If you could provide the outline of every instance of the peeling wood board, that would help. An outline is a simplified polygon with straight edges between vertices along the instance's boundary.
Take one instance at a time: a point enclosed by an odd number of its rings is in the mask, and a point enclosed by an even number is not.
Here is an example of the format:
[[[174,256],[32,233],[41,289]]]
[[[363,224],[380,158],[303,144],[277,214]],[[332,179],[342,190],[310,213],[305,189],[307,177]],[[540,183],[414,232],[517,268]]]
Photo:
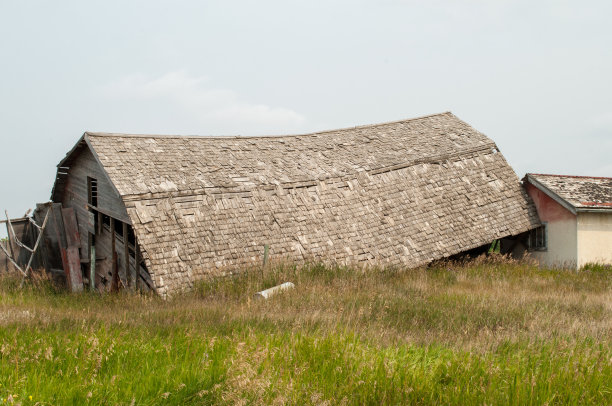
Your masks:
[[[62,215],[66,232],[67,246],[72,247],[80,248],[81,245],[76,216],[73,208],[62,208]]]
[[[68,266],[67,269],[67,275],[66,279],[68,283],[69,287],[72,292],[79,292],[83,291],[83,284],[81,271],[81,267],[79,255],[79,249],[74,246],[69,246],[66,250],[62,250],[62,256],[66,257]]]
[[[62,265],[66,275],[66,279],[69,284],[69,276],[68,278],[69,273],[68,272],[69,268],[67,254],[66,249],[62,247],[60,247],[61,257],[62,261]]]

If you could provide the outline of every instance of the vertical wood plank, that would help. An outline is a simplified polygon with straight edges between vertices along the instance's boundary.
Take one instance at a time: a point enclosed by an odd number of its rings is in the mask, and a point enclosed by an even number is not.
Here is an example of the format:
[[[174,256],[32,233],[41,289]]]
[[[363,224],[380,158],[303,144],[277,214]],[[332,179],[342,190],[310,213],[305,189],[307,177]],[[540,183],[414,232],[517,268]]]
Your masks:
[[[12,258],[15,258],[11,236],[9,225],[8,221],[5,223],[6,225],[8,239],[7,240],[7,245],[9,246],[10,252]],[[8,267],[7,268],[8,270]]]
[[[112,265],[112,274],[111,291],[114,292],[118,292],[119,290],[119,282],[118,261],[118,257],[117,252],[113,252]]]
[[[70,288],[72,292],[79,292],[83,291],[83,284],[81,266],[79,254],[79,248],[75,246],[71,246],[66,249],[66,254],[68,265],[68,273],[67,278]]]
[[[95,282],[96,258],[95,241],[95,237],[91,235],[90,236],[90,263],[89,282],[91,292],[95,291]]]
[[[115,230],[115,219],[111,217],[110,222],[111,253],[112,263],[112,272],[111,291],[115,292],[118,291],[119,287],[117,263],[116,243]]]
[[[81,242],[79,234],[79,229],[75,212],[73,208],[63,208],[61,211],[65,229],[67,242],[68,247],[73,247],[81,248]]]
[[[122,228],[124,243],[124,263],[127,286],[131,288],[132,286],[132,274],[130,271],[130,261],[128,239],[128,226],[124,221],[122,224]]]
[[[102,231],[103,223],[103,217],[102,213],[98,211],[97,214],[98,218],[97,227],[97,235],[100,235]]]
[[[140,286],[140,261],[141,259],[140,255],[140,251],[137,239],[136,240],[136,236],[134,245],[135,251],[135,286],[136,290],[139,290]]]

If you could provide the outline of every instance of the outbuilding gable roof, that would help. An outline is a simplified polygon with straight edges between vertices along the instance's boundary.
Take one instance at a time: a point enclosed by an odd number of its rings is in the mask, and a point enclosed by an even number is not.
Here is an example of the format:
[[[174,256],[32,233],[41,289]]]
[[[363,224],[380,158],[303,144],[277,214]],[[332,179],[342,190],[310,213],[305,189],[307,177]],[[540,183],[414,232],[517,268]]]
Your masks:
[[[403,266],[416,266],[486,244],[494,239],[518,234],[540,225],[536,212],[515,174],[491,140],[449,112],[412,119],[303,135],[262,137],[195,137],[85,133],[84,140],[92,150],[124,201],[157,291],[164,296],[189,287],[197,280],[211,274],[235,270],[260,263],[264,245],[269,245],[272,258],[286,258],[292,261],[328,261]]]
[[[554,198],[560,203],[575,213],[578,211],[612,211],[612,178],[606,177],[596,177],[546,174],[536,174],[530,173],[525,176],[529,182]]]

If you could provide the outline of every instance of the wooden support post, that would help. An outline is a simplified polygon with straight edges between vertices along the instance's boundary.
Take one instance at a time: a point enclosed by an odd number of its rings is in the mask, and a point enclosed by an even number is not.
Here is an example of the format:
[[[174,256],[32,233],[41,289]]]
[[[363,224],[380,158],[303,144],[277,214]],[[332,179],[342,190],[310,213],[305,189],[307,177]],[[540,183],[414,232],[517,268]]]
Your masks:
[[[136,290],[139,290],[140,286],[140,264],[141,258],[140,251],[137,239],[135,238],[134,246],[135,256],[135,286]]]
[[[119,278],[117,264],[116,242],[115,231],[115,219],[111,217],[110,222],[111,246],[112,270],[111,291],[115,292],[119,290]]]
[[[128,239],[128,227],[127,223],[123,222],[122,224],[122,228],[124,244],[124,259],[125,275],[128,287],[132,288],[132,274],[130,271],[130,261]]]
[[[97,214],[97,227],[96,234],[99,235],[101,234],[103,225],[103,217],[102,213],[98,211]]]
[[[90,237],[90,262],[89,279],[89,283],[90,291],[95,291],[96,257],[95,240],[95,236],[90,234],[89,239]]]
[[[117,252],[113,252],[112,265],[112,274],[111,291],[114,292],[118,292],[119,290],[119,283],[118,262],[118,257]]]

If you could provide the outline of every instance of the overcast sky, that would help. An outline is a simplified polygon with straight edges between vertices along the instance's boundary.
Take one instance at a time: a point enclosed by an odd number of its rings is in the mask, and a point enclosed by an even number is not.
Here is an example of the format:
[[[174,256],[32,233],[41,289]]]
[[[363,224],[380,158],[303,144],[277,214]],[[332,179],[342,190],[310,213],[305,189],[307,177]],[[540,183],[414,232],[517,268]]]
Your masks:
[[[612,176],[612,1],[413,1],[405,0],[289,1],[64,1],[0,0],[0,207],[16,218],[37,202],[48,201],[55,174],[55,167],[84,131],[213,135],[287,134],[374,123],[450,111],[494,140],[520,178],[527,172]]]

